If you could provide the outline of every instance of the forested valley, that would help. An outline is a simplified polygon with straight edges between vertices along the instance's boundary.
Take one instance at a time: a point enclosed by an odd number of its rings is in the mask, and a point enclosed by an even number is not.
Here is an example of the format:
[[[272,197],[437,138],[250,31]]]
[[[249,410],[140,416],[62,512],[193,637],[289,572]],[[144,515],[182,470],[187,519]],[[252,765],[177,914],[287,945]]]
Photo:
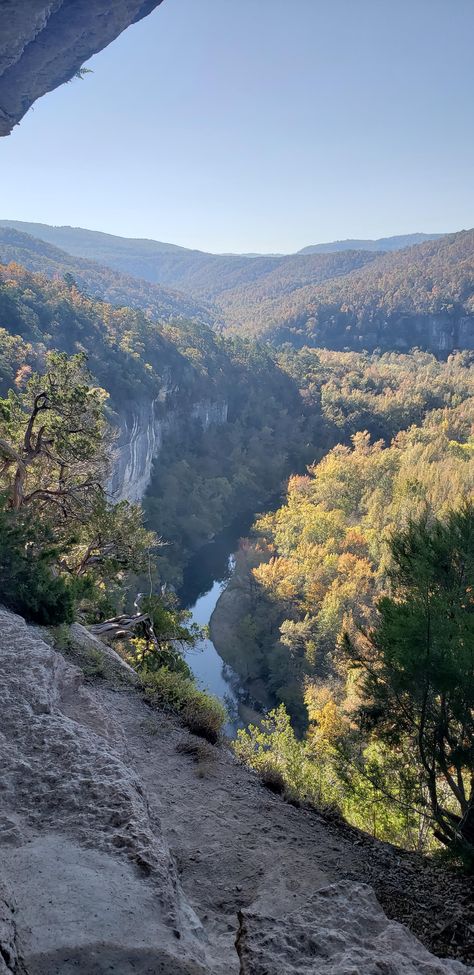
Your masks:
[[[0,233],[0,975],[474,975],[474,249],[471,109],[473,4],[444,0],[397,3],[251,0],[0,0],[0,132],[4,201]]]
[[[202,546],[243,513],[257,517],[251,534],[241,542],[233,575],[211,619],[212,640],[263,710],[261,721],[238,734],[235,750],[272,788],[297,801],[336,810],[357,827],[410,850],[433,852],[446,848],[467,866],[473,860],[474,555],[473,462],[472,231],[381,256],[372,251],[291,257],[280,266],[271,258],[257,280],[250,265],[225,263],[225,285],[212,305],[210,286],[179,296],[124,269],[112,271],[84,257],[67,258],[53,246],[7,229],[2,240],[15,260],[0,267],[0,415],[2,564],[0,598],[27,618],[57,627],[78,618],[98,628],[112,619],[124,621],[137,580],[150,580],[148,601],[141,603],[137,631],[122,638],[121,653],[140,669],[148,694],[186,715],[189,726],[215,740],[224,721],[223,706],[196,688],[181,651],[199,638],[176,598],[187,566]],[[151,406],[152,422],[160,431],[142,505],[110,494],[110,478],[130,420]],[[425,322],[441,315],[452,346],[430,336]],[[266,320],[265,329],[246,325],[243,307]],[[304,291],[304,328],[297,305]],[[202,259],[192,275],[205,273]],[[228,309],[226,328],[218,319]]]

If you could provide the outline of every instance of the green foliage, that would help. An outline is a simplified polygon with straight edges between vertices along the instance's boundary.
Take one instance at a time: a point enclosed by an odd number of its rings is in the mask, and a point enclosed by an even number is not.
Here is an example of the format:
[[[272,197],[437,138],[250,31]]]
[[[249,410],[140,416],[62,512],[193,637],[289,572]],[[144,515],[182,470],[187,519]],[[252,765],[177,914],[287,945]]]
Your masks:
[[[143,527],[141,507],[125,504],[111,505],[106,499],[104,487],[109,468],[110,435],[104,416],[105,392],[92,385],[83,353],[70,357],[63,353],[49,352],[45,357],[43,374],[24,370],[18,385],[0,403],[0,482],[3,510],[2,590],[6,603],[32,619],[53,624],[72,619],[75,607],[81,604],[86,611],[103,600],[105,585],[110,589],[123,582],[125,573],[144,571],[156,538]]]
[[[93,69],[88,68],[84,66],[81,66],[75,73],[73,77],[75,79],[83,80],[85,76],[91,73],[93,73]]]
[[[192,673],[182,655],[184,649],[192,649],[202,637],[202,629],[196,624],[190,622],[192,616],[188,611],[180,609],[176,597],[172,594],[166,593],[159,596],[155,593],[140,600],[140,612],[147,615],[152,627],[152,634],[148,626],[136,629],[134,637],[130,641],[125,654],[128,661],[139,672],[149,674],[166,667],[170,672],[177,672],[187,678],[192,678]]]
[[[296,283],[287,290],[279,285],[280,268],[265,293],[259,282],[244,289],[240,288],[222,296],[223,309],[230,327],[279,343],[289,341],[298,347],[303,345],[324,346],[334,349],[381,350],[399,349],[407,351],[415,346],[436,350],[440,326],[452,348],[459,344],[456,338],[459,319],[472,316],[474,308],[474,231],[470,230],[447,236],[395,252],[377,255],[360,252],[346,252],[347,261],[353,259],[352,271],[349,265],[338,274],[326,274],[324,279]],[[429,316],[438,316],[434,331]],[[328,254],[312,256],[329,258]],[[296,256],[299,261],[310,259]]]
[[[247,730],[239,729],[234,746],[234,750],[238,758],[259,773],[266,785],[283,781],[286,794],[292,798],[315,800],[318,793],[318,785],[314,767],[311,761],[307,744],[297,739],[291,725],[290,719],[283,704],[271,711],[262,720],[258,726],[251,724]]]
[[[383,355],[304,348],[298,351],[290,346],[284,346],[278,354],[279,365],[296,381],[305,406],[321,409],[326,428],[333,429],[336,438],[345,442],[358,431],[367,430],[373,439],[390,440],[401,430],[422,422],[427,413],[438,409],[451,410],[473,395],[474,388],[471,368],[472,353],[464,352],[451,355],[446,362],[438,361],[434,355],[416,350],[407,356],[393,351]]]
[[[471,692],[472,648],[470,596],[471,533],[462,499],[473,495],[474,475],[472,442],[473,392],[468,356],[453,357],[446,365],[418,352],[412,357],[362,357],[306,350],[299,354],[284,352],[293,372],[298,368],[313,402],[325,402],[326,415],[337,394],[337,413],[331,406],[332,420],[343,432],[346,420],[356,423],[362,395],[365,404],[361,416],[370,415],[377,430],[407,423],[412,407],[424,423],[396,434],[388,446],[360,431],[352,436],[352,447],[337,445],[303,477],[291,477],[285,504],[257,521],[257,541],[238,555],[230,605],[239,604],[240,613],[233,617],[231,664],[255,688],[262,680],[276,701],[283,701],[302,739],[295,750],[302,780],[298,795],[320,804],[335,804],[351,822],[381,837],[414,850],[433,847],[432,821],[439,839],[451,829],[451,844],[459,847],[457,820],[465,816],[464,833],[472,829],[469,783],[472,772],[472,709]],[[401,684],[383,701],[383,687],[391,687],[380,661],[374,670],[379,696],[367,685],[367,705],[361,712],[360,685],[349,668],[342,638],[344,631],[359,653],[362,632],[371,632],[381,613],[386,613],[384,646],[386,653],[407,654],[404,693],[419,695],[432,679],[432,693],[450,724],[444,731],[454,750],[436,761],[449,771],[445,782],[439,768],[434,772],[437,810],[433,816],[429,782],[416,756],[418,738],[413,729],[394,735]],[[407,566],[421,588],[437,579],[438,595],[429,603],[432,637],[445,662],[450,653],[457,657],[442,678],[451,681],[449,689],[435,683],[421,648],[427,620],[409,610],[401,594],[402,541],[415,523],[425,527],[417,549],[420,563]],[[241,754],[249,764],[281,767],[280,727],[267,729],[265,742],[255,729]],[[432,753],[441,733],[436,707],[428,728]],[[219,636],[226,593],[216,615],[215,633]],[[465,572],[463,590],[452,561]],[[366,717],[356,731],[354,724],[358,712]],[[338,391],[330,373],[340,376],[342,388]],[[452,792],[450,776],[466,808]],[[216,643],[226,656],[226,644]]]
[[[376,837],[414,851],[421,851],[433,848],[429,830],[429,819],[424,803],[420,803],[420,782],[416,766],[375,737],[367,745],[364,738],[354,733],[341,740],[330,758],[333,770],[339,781],[339,808],[346,819],[352,824]]]
[[[58,552],[53,533],[32,515],[23,515],[7,510],[3,498],[0,510],[0,601],[13,610],[40,624],[53,625],[73,622],[75,588],[69,580],[55,574]]]
[[[467,861],[473,861],[474,843],[474,724],[474,506],[467,501],[438,520],[424,514],[390,537],[390,559],[386,574],[391,593],[378,599],[374,626],[369,631],[354,629],[343,643],[351,666],[345,673],[340,650],[332,680],[315,674],[304,687],[309,726],[304,739],[297,740],[284,706],[270,713],[260,726],[239,733],[235,750],[241,759],[261,773],[281,775],[290,795],[322,805],[335,805],[350,822],[384,839],[414,850],[433,849],[433,836]],[[301,637],[286,625],[282,639],[295,655]]]
[[[474,615],[474,505],[466,501],[459,509],[449,512],[444,519],[432,520],[425,515],[410,522],[404,531],[396,533],[391,541],[390,593],[378,601],[378,623],[361,647],[351,646],[351,657],[364,673],[359,721],[362,728],[370,731],[417,768],[420,782],[419,805],[428,805],[436,836],[442,843],[463,845],[474,855]]]
[[[390,559],[389,542],[392,532],[427,507],[431,512],[446,512],[474,487],[474,466],[471,453],[452,445],[446,425],[462,420],[464,406],[438,417],[397,436],[389,447],[369,441],[368,435],[356,434],[351,448],[336,447],[304,477],[290,479],[286,504],[257,523],[265,559],[252,571],[258,587],[252,598],[256,607],[252,618],[260,624],[253,641],[261,660],[261,672],[268,674],[271,686],[299,683],[301,700],[303,693],[303,676],[321,676],[337,662],[337,643],[341,629],[369,625],[374,613],[374,601],[386,585],[386,570]],[[277,636],[268,642],[268,620]],[[288,661],[286,678],[281,671],[282,657]],[[295,709],[286,698],[294,716]]]
[[[145,395],[156,397],[160,389],[168,383],[171,369],[175,382],[185,383],[190,398],[204,385],[192,361],[177,349],[176,344],[166,336],[166,325],[151,321],[142,311],[127,307],[116,307],[82,293],[69,279],[50,280],[40,274],[33,274],[14,263],[7,266],[0,265],[0,324],[15,342],[23,341],[31,349],[29,354],[39,365],[46,350],[58,350],[70,356],[87,351],[89,368],[96,382],[108,390],[113,406],[121,408],[125,402],[130,406]],[[213,355],[218,341],[206,325],[189,325],[190,333],[208,336],[208,357]],[[124,306],[129,292],[128,283],[121,294],[109,293],[109,299]],[[17,352],[13,343],[5,351],[16,361]],[[84,286],[84,280],[72,271],[80,287]],[[148,311],[156,320],[159,309]],[[133,284],[133,278],[130,283],[133,304]],[[85,280],[86,291],[93,291]],[[104,293],[98,285],[98,294]],[[165,321],[171,316],[163,315]]]
[[[163,667],[156,671],[144,674],[142,678],[146,698],[152,703],[178,714],[183,722],[192,733],[205,738],[214,744],[218,739],[226,719],[226,712],[224,707],[218,699],[197,688],[194,680],[178,671]]]
[[[57,515],[67,517],[78,506],[88,510],[92,506],[107,472],[107,453],[103,448],[106,431],[103,406],[105,395],[103,390],[92,388],[84,354],[69,358],[63,353],[51,353],[46,356],[46,370],[44,374],[31,373],[20,392],[11,388],[6,398],[0,401],[0,451],[4,463],[2,472],[12,507],[17,509],[32,502],[55,505]]]
[[[308,802],[320,809],[338,810],[351,824],[369,832],[375,837],[415,850],[427,848],[427,818],[423,809],[417,809],[418,778],[413,767],[401,767],[399,756],[380,742],[374,741],[364,747],[341,723],[330,733],[312,730],[304,740],[296,736],[284,704],[268,713],[258,726],[252,725],[245,730],[239,730],[234,750],[238,758],[256,771],[266,786],[273,791],[283,793],[290,799]]]

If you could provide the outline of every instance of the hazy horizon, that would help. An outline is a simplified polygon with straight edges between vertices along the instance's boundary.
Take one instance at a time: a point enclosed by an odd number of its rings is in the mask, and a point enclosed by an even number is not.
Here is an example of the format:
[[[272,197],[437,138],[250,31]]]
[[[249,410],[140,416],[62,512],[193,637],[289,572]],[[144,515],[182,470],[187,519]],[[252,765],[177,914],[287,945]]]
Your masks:
[[[202,247],[189,248],[177,241],[165,241],[155,237],[145,237],[123,234],[96,227],[74,225],[69,223],[54,224],[43,221],[20,220],[16,217],[5,217],[0,214],[0,225],[21,223],[30,224],[34,223],[58,229],[80,230],[129,240],[153,242],[180,248],[184,250],[193,250],[220,256],[290,256],[298,253],[306,247],[310,246],[337,243],[344,243],[350,241],[371,241],[375,242],[400,236],[405,237],[421,234],[429,234],[422,230],[412,230],[399,234],[387,234],[379,238],[341,238],[321,241],[315,240],[303,245],[295,251],[289,252],[262,252],[249,250],[245,252],[233,250],[225,251],[207,251]],[[447,236],[455,233],[464,232],[472,228],[466,227],[461,227],[453,230],[439,231],[431,232],[440,236]]]
[[[238,4],[213,0],[165,0],[148,18],[133,26],[88,63],[94,72],[41,98],[1,147],[0,176],[12,219],[88,228],[120,236],[157,240],[214,253],[293,253],[309,245],[353,238],[370,239],[412,233],[445,233],[474,225],[472,186],[474,137],[468,124],[472,80],[470,42],[474,20],[474,6],[467,0],[452,5],[443,0],[401,0],[395,5],[377,0],[296,0],[290,10],[285,0],[243,0]]]

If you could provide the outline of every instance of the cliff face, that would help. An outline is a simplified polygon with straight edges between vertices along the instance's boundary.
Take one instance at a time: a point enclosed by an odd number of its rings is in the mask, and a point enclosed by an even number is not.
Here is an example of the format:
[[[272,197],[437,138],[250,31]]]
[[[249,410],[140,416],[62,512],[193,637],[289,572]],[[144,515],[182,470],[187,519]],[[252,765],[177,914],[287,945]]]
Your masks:
[[[267,337],[277,344],[289,342],[299,348],[306,345],[337,350],[396,352],[406,353],[415,348],[419,348],[443,359],[454,351],[474,349],[474,316],[465,314],[417,314],[413,312],[394,314],[387,317],[372,313],[358,319],[354,314],[337,312],[326,320],[300,319],[290,325],[282,324],[269,329]]]
[[[157,400],[148,400],[134,407],[132,411],[119,415],[117,423],[119,431],[114,460],[114,468],[109,488],[115,500],[141,501],[151,480],[153,463],[158,458],[164,438],[169,432],[178,432],[194,420],[199,420],[205,430],[213,424],[225,423],[227,419],[227,403],[222,401],[202,400],[192,405],[187,409],[175,407],[164,410]]]
[[[0,0],[0,135],[7,136],[38,98],[72,78],[85,61],[105,47],[131,24],[148,15],[163,0],[23,0],[19,3],[9,0]]]
[[[362,347],[372,350],[380,346],[385,351],[397,350],[405,353],[417,346],[442,358],[457,350],[474,350],[474,317],[465,315],[460,316],[444,314],[422,315],[407,314],[393,317],[390,321],[379,324],[371,331],[369,326],[362,337]],[[356,342],[355,349],[361,344]]]

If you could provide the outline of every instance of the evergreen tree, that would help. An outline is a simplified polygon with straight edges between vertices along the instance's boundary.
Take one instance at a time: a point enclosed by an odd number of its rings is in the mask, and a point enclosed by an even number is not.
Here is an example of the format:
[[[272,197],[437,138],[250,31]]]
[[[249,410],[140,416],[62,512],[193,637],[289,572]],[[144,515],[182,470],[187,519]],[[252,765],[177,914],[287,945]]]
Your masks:
[[[444,519],[431,521],[425,516],[410,523],[406,530],[395,535],[392,540],[391,593],[378,602],[379,622],[361,647],[349,647],[354,662],[363,668],[363,703],[359,713],[360,725],[413,763],[418,768],[420,784],[419,801],[427,803],[436,837],[445,845],[462,847],[474,855],[474,504],[468,500]]]

